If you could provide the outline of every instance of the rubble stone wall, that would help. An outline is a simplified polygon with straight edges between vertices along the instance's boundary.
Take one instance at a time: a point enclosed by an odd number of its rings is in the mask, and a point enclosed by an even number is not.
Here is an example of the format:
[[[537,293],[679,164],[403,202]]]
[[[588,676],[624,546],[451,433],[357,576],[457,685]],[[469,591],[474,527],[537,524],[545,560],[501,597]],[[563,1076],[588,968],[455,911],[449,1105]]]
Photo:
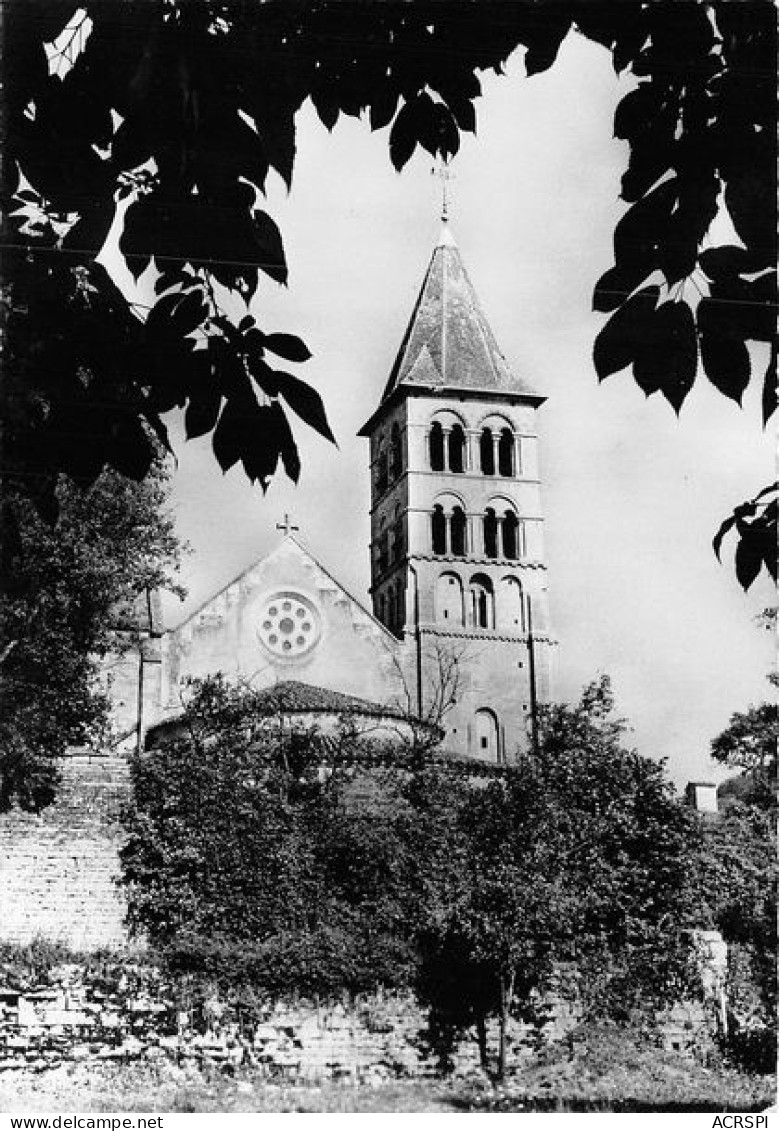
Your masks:
[[[186,983],[170,984],[154,967],[141,963],[121,961],[87,966],[64,964],[38,980],[7,979],[0,989],[0,1071],[26,1069],[41,1070],[80,1060],[124,1061],[165,1059],[179,1063],[251,1067],[272,1078],[299,1080],[346,1079],[377,1082],[398,1077],[433,1075],[437,1066],[422,1042],[426,1014],[409,994],[367,995],[343,1002],[316,1003],[270,1003],[250,1020],[215,997],[193,1006],[186,998]],[[457,1068],[465,1072],[478,1069],[478,1052],[475,1039],[465,1039],[456,1058]],[[520,1026],[513,1035],[515,1048],[521,1046]]]
[[[174,983],[144,958],[93,958],[52,967],[46,974],[19,976],[12,965],[0,965],[0,1072],[46,1069],[84,1060],[92,1062],[167,1061],[179,1064],[220,1066],[229,1070],[245,1067],[271,1078],[303,1082],[331,1079],[375,1083],[402,1077],[434,1076],[439,1068],[425,1041],[426,1014],[411,994],[377,993],[334,1002],[269,1002],[249,1013],[212,995],[196,994],[185,977]],[[681,1051],[699,1045],[706,1019],[698,1006],[677,1006],[666,1019],[664,1045]],[[509,1065],[514,1071],[536,1055],[538,1032],[514,1021],[509,1030]],[[559,1039],[576,1024],[576,1014],[562,998],[551,1003],[551,1019],[540,1035],[545,1039]],[[452,1060],[455,1074],[470,1074],[480,1070],[476,1033],[469,1033],[461,1041]],[[496,1032],[489,1032],[490,1047],[496,1048]]]

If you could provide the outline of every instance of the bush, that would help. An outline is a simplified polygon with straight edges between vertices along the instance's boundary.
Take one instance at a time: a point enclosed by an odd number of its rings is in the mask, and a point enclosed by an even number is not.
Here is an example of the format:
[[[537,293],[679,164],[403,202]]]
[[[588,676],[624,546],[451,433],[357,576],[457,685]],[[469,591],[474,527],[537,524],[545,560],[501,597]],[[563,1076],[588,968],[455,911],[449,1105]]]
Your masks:
[[[348,802],[355,772],[351,765],[360,758],[359,740],[351,737],[347,771],[332,763],[331,748],[316,732],[290,729],[252,714],[252,697],[213,679],[197,689],[179,737],[141,756],[133,765],[134,801],[125,815],[129,836],[121,857],[132,928],[146,933],[174,969],[198,969],[222,984],[253,984],[269,995],[323,995],[409,985],[413,972],[413,894],[417,870],[402,839],[403,805],[385,807],[367,814]],[[381,788],[402,792],[402,775],[384,769]]]

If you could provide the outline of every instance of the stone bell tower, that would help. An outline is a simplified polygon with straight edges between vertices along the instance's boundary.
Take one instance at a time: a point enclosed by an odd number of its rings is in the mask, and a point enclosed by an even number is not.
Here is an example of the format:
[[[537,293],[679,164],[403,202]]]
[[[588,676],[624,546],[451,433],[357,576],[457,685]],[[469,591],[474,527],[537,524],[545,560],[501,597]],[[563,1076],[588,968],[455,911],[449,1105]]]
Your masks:
[[[371,591],[375,616],[406,644],[406,675],[410,689],[420,688],[423,714],[436,705],[444,708],[445,747],[451,751],[506,763],[528,744],[533,698],[544,703],[551,695],[551,644],[547,595],[536,415],[545,400],[511,369],[499,349],[463,265],[460,252],[445,221],[380,404],[359,434],[369,437],[371,472]]]

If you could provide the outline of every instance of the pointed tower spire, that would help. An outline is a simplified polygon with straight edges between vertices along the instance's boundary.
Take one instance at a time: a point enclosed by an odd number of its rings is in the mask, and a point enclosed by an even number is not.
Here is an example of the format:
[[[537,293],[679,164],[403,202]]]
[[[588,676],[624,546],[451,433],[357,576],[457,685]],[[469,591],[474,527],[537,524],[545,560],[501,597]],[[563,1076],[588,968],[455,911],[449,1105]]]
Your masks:
[[[511,368],[498,346],[464,266],[448,220],[444,219],[420,292],[381,400],[382,404],[400,387],[464,391],[525,397],[540,405],[545,399]]]

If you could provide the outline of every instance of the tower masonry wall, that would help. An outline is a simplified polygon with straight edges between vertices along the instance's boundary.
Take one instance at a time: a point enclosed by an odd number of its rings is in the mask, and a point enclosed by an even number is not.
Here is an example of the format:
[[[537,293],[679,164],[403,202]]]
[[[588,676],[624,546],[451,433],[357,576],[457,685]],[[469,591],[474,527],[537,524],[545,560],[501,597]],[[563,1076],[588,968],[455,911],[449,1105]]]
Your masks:
[[[552,646],[546,575],[536,407],[509,395],[501,399],[467,390],[461,395],[416,389],[393,405],[392,401],[371,428],[371,535],[372,593],[377,616],[397,607],[398,586],[405,592],[405,622],[390,626],[403,636],[407,685],[415,685],[417,613],[421,643],[424,711],[435,703],[445,710],[446,747],[456,753],[507,762],[528,745],[531,701],[528,637],[531,612],[535,649],[535,693],[540,703],[552,696]],[[485,518],[490,507],[499,525],[510,510],[518,516],[515,549],[510,557],[503,526],[496,542],[497,554],[489,550]],[[497,445],[506,428],[513,437],[511,474],[502,474]],[[443,430],[444,468],[431,467],[431,430],[436,423]],[[446,551],[433,544],[433,512],[440,505],[446,524]],[[402,465],[393,477],[389,458],[393,426],[402,438]],[[453,466],[448,440],[460,428],[464,442],[462,467]],[[482,468],[482,429],[489,429],[495,464],[490,472]],[[458,507],[464,518],[464,545],[454,554],[452,521]],[[399,514],[403,516],[403,547],[398,552],[395,533]]]

